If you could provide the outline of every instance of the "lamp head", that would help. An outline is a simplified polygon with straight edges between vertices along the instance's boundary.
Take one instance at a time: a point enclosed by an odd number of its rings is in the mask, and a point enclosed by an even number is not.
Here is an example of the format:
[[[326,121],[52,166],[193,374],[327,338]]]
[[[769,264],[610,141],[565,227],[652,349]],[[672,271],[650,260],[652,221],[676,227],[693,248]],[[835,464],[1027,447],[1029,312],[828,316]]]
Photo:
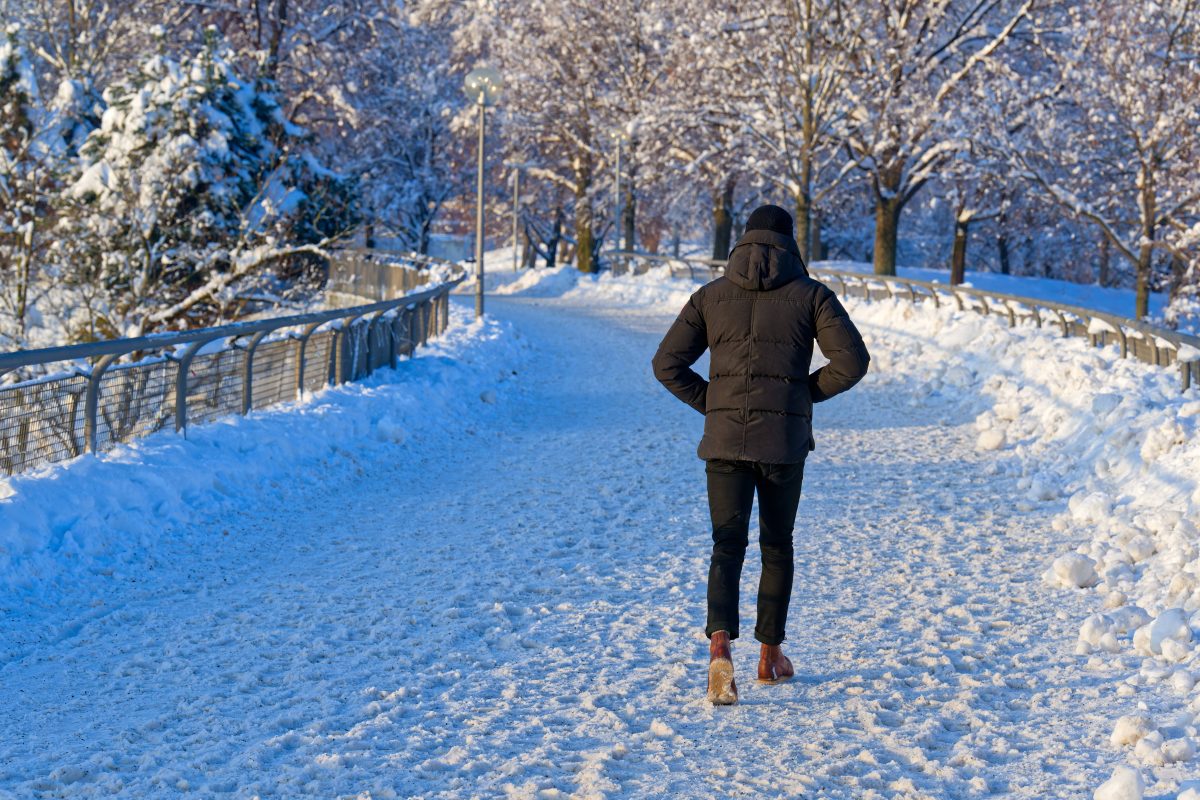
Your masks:
[[[498,101],[503,85],[503,78],[497,70],[488,66],[480,66],[470,71],[466,76],[464,82],[464,91],[470,99],[485,106],[492,106]]]

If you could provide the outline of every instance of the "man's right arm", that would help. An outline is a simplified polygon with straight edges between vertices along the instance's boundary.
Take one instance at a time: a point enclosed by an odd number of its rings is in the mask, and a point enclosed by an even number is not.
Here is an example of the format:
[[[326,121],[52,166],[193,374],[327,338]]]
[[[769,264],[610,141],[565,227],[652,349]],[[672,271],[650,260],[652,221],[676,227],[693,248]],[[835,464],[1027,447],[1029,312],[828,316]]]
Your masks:
[[[689,300],[663,339],[652,361],[655,376],[672,394],[704,415],[708,382],[691,368],[707,348],[707,334],[705,321],[699,308],[697,291]]]
[[[814,403],[821,402],[851,388],[865,376],[870,359],[862,337],[834,293],[823,285],[819,291],[815,319],[815,338],[822,352],[830,363],[810,374],[809,385],[811,398]]]

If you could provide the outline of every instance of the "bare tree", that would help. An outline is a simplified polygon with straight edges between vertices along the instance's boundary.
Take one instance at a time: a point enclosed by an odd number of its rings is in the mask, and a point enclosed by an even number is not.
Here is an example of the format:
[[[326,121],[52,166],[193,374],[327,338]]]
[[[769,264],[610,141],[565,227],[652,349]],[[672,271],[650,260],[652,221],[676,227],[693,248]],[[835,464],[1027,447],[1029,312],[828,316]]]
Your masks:
[[[1195,182],[1196,154],[1200,146],[1200,68],[1196,56],[1200,6],[1196,0],[1145,3],[1138,0],[1111,0],[1101,8],[1066,8],[1044,17],[1042,43],[1050,70],[1030,72],[1024,94],[1039,100],[1026,106],[1026,115],[1014,131],[1011,150],[1023,173],[1062,209],[1097,226],[1116,252],[1135,268],[1136,279],[1135,316],[1147,316],[1156,252],[1186,260],[1184,239],[1163,239],[1163,230],[1187,230],[1200,212],[1200,190]]]
[[[963,100],[963,81],[991,60],[1027,19],[1035,1],[981,0],[972,3],[947,0],[897,0],[890,2],[848,4],[844,23],[859,36],[849,52],[851,128],[845,142],[851,158],[867,175],[875,212],[874,266],[876,274],[895,274],[899,220],[906,205],[946,164],[967,136],[959,124],[958,109]]]

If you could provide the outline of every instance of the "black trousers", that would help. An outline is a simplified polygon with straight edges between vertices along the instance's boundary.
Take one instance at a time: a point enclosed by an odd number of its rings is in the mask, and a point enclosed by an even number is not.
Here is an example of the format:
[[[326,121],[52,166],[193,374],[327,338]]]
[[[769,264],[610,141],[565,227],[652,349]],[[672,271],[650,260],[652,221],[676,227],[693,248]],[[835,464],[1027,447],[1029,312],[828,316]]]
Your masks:
[[[739,637],[739,583],[748,540],[748,530],[754,495],[758,492],[762,570],[758,593],[755,639],[770,646],[783,642],[794,573],[792,536],[802,485],[804,463],[774,465],[747,461],[710,460],[706,464],[708,494],[713,533],[713,547],[709,573],[707,635],[725,629],[733,640]]]

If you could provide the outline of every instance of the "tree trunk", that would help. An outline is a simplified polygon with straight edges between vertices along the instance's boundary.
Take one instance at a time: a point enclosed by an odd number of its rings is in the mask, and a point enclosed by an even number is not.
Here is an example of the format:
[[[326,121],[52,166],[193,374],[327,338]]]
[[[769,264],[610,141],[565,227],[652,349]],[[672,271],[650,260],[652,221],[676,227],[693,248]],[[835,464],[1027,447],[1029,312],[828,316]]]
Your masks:
[[[1169,293],[1169,300],[1173,302],[1182,296],[1187,283],[1188,265],[1186,261],[1177,253],[1173,253],[1171,257],[1171,281]]]
[[[674,258],[679,258],[681,249],[681,236],[679,224],[675,223],[673,227],[672,252]]]
[[[997,222],[997,233],[996,240],[1001,273],[1008,276],[1011,272],[1011,267],[1009,247],[1007,236],[1007,214],[1002,210],[999,215]]]
[[[536,249],[529,234],[528,228],[523,232],[524,242],[522,262],[523,268],[532,269],[536,267]]]
[[[798,76],[801,87],[801,136],[799,182],[796,195],[795,234],[802,261],[807,263],[815,249],[813,245],[812,192],[814,154],[818,143],[818,130],[813,75],[823,71],[817,65],[817,55],[814,28],[821,24],[819,11],[815,16],[812,0],[805,0],[799,27],[804,38],[802,75]]]
[[[636,198],[631,186],[632,180],[632,175],[627,184],[626,196],[622,214],[624,245],[624,250],[633,251],[636,247]]]
[[[969,221],[956,217],[950,276],[950,284],[954,286],[962,284],[965,278],[965,258],[967,243]]]
[[[432,218],[428,218],[422,221],[420,228],[418,246],[417,252],[421,254],[428,254],[431,238],[431,230]]]
[[[806,264],[809,260],[811,237],[811,213],[810,198],[807,190],[802,186],[795,198],[795,237],[802,259]]]
[[[67,35],[64,39],[66,70],[68,76],[75,77],[76,57],[76,46],[81,37],[77,25],[76,0],[67,0]]]
[[[288,9],[287,0],[276,0],[273,15],[272,28],[267,49],[267,55],[263,69],[264,75],[272,81],[276,80],[278,76],[281,48],[288,21]]]
[[[1153,248],[1147,244],[1143,244],[1139,249],[1136,280],[1135,319],[1141,319],[1149,315],[1149,283],[1151,272]]]
[[[624,244],[624,250],[633,251],[636,247],[636,196],[635,192],[636,178],[636,161],[635,157],[637,142],[633,140],[629,149],[629,162],[625,184],[623,188],[624,198],[622,213],[622,221]]]
[[[1101,287],[1106,287],[1110,286],[1112,282],[1111,275],[1111,243],[1108,237],[1102,233],[1100,241],[1098,282]]]
[[[556,206],[552,228],[552,237],[547,249],[548,252],[546,266],[551,269],[556,267],[557,263],[559,246],[562,238],[563,222],[563,211],[561,205]]]
[[[594,234],[592,227],[593,222],[590,201],[585,198],[577,198],[575,227],[576,231],[575,254],[575,260],[578,271],[585,273],[592,273],[596,271],[596,265],[592,259]]]
[[[727,258],[731,247],[732,217],[732,211],[734,188],[734,181],[729,181],[715,193],[713,217],[714,225],[713,260],[723,260]]]
[[[896,268],[898,233],[898,223],[902,204],[898,196],[885,197],[877,191],[876,196],[874,249],[873,256],[874,274],[890,276],[896,275]]]
[[[1149,315],[1149,286],[1153,262],[1155,231],[1154,221],[1157,213],[1155,178],[1153,167],[1144,163],[1140,171],[1141,185],[1141,201],[1140,205],[1142,234],[1138,255],[1136,282],[1135,318],[1141,319]]]
[[[824,246],[821,234],[821,221],[820,216],[815,210],[810,212],[810,255],[812,261],[821,261],[825,259]]]

